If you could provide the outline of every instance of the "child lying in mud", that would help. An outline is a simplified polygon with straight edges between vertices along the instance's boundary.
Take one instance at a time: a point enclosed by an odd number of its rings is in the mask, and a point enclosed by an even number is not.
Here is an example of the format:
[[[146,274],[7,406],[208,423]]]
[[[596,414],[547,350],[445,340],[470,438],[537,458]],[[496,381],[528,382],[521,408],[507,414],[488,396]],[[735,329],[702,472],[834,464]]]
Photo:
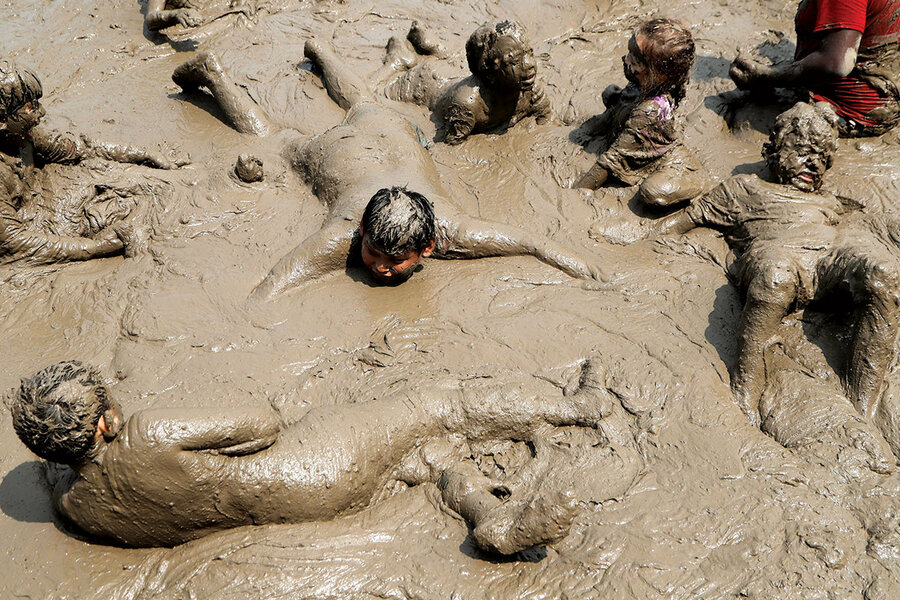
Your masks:
[[[23,380],[11,406],[14,427],[21,440],[40,457],[72,468],[60,470],[53,488],[58,513],[90,535],[132,546],[174,545],[224,529],[246,525],[324,520],[365,509],[391,482],[437,483],[447,504],[470,524],[476,544],[488,551],[508,554],[565,538],[576,513],[576,500],[568,491],[555,489],[552,469],[565,469],[567,465],[548,462],[541,445],[542,436],[557,427],[599,428],[594,441],[574,458],[572,468],[583,468],[585,456],[594,456],[593,468],[599,468],[613,456],[630,457],[620,464],[636,473],[642,465],[624,417],[615,411],[596,360],[585,363],[575,393],[545,399],[509,389],[445,390],[341,406],[312,408],[296,423],[284,427],[269,409],[155,409],[138,412],[126,420],[95,370],[73,361],[55,364]],[[536,457],[501,485],[489,479],[447,439],[458,435],[470,440],[534,440]]]
[[[836,115],[828,105],[799,103],[778,117],[763,153],[775,183],[764,181],[755,175],[738,175],[730,178],[686,208],[656,222],[649,229],[650,235],[682,234],[698,226],[720,229],[738,257],[735,270],[738,284],[746,296],[740,326],[737,361],[730,380],[736,401],[752,423],[759,424],[758,403],[765,385],[764,351],[777,335],[783,317],[792,310],[840,292],[849,293],[855,306],[855,324],[842,378],[848,399],[872,422],[885,387],[885,376],[892,361],[900,311],[900,262],[896,257],[900,243],[900,223],[885,217],[864,217],[859,213],[846,215],[844,206],[832,194],[818,190],[837,148]]]
[[[441,74],[434,61],[420,62],[423,55],[440,56],[444,50],[417,22],[413,23],[406,39],[392,38],[388,45],[388,54],[384,62],[389,72],[402,69],[409,70],[392,78],[384,89],[385,96],[394,100],[419,104],[435,112],[440,123],[439,140],[456,145],[472,134],[491,130],[504,125],[511,126],[528,116],[535,116],[540,123],[550,117],[550,105],[536,79],[537,70],[533,51],[520,24],[508,21],[481,26],[472,33],[466,44],[466,55],[471,75],[463,79],[455,80]]]
[[[624,74],[630,83],[623,89],[613,84],[606,88],[601,96],[607,111],[587,121],[583,128],[589,136],[599,135],[605,137],[608,146],[593,167],[581,177],[574,187],[596,189],[604,185],[611,176],[628,185],[639,185],[639,199],[652,206],[668,206],[699,196],[707,186],[708,174],[682,144],[683,133],[674,113],[686,93],[686,86],[694,59],[695,47],[690,31],[680,22],[668,19],[653,19],[640,25],[629,40],[628,54],[623,57]]]
[[[101,143],[90,139],[43,129],[37,125],[45,113],[39,102],[43,92],[40,81],[30,70],[16,67],[7,61],[0,61],[0,262],[20,261],[36,264],[88,259],[121,253],[130,239],[133,229],[123,222],[106,228],[94,238],[45,234],[28,230],[18,213],[26,184],[36,166],[49,163],[73,164],[89,158],[99,158],[121,162],[146,164],[157,168],[172,169],[184,163],[173,162],[157,154],[123,145]]]
[[[306,42],[305,55],[321,72],[322,80],[330,96],[341,106],[350,107],[343,123],[310,140],[295,143],[286,150],[294,167],[306,177],[316,195],[326,203],[329,213],[322,228],[281,259],[252,293],[255,299],[268,299],[288,288],[352,265],[364,265],[380,282],[400,283],[410,276],[421,259],[430,255],[439,258],[476,258],[492,256],[532,255],[574,277],[602,280],[604,274],[595,261],[545,237],[515,227],[465,216],[453,210],[451,199],[442,186],[432,158],[420,142],[420,132],[402,116],[377,104],[360,79],[346,69],[343,62],[330,50],[314,40]],[[268,132],[268,123],[260,108],[230,79],[213,54],[201,53],[175,70],[173,80],[187,90],[203,86],[210,90],[231,123],[241,132]]]

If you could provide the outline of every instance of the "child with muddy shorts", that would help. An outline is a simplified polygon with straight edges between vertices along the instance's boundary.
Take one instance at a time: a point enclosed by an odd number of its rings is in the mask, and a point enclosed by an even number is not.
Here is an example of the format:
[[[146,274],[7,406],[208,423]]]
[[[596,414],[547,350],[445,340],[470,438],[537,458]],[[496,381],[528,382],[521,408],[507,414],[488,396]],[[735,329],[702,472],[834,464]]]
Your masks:
[[[605,184],[611,176],[628,185],[640,185],[638,198],[649,205],[663,207],[679,203],[700,195],[707,188],[708,176],[705,170],[686,149],[682,142],[683,132],[674,112],[686,93],[686,86],[695,53],[695,46],[690,32],[684,24],[671,19],[654,19],[641,24],[628,42],[628,54],[623,57],[624,74],[630,83],[623,89],[613,84],[606,88],[601,96],[607,111],[585,123],[586,134],[603,136],[609,144],[594,166],[577,181],[574,187],[596,189]]]
[[[642,465],[623,414],[617,413],[598,361],[589,359],[582,367],[577,389],[567,395],[537,396],[511,386],[462,390],[441,389],[352,404],[312,408],[298,421],[285,427],[269,409],[152,409],[138,412],[126,420],[96,370],[75,361],[59,362],[22,381],[10,408],[15,432],[35,454],[62,467],[51,472],[57,512],[87,534],[131,546],[175,545],[220,530],[247,525],[325,520],[362,510],[399,481],[409,485],[436,483],[445,502],[472,526],[474,540],[483,550],[508,554],[565,538],[578,509],[572,490],[560,489],[554,471],[567,466],[543,441],[555,427],[581,428],[589,441],[583,450],[569,455],[570,469],[603,469],[612,456],[629,458],[615,463],[632,474],[616,485],[629,485]],[[535,457],[501,484],[482,474],[458,440],[528,440],[535,444]],[[606,489],[613,497],[625,489]]]

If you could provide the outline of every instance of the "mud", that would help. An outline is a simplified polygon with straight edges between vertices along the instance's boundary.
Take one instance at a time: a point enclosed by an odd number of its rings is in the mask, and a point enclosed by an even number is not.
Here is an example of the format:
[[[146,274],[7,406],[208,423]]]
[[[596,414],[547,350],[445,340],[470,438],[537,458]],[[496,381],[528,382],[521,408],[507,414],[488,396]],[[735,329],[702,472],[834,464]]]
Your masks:
[[[302,422],[308,411],[406,397],[420,390],[505,386],[548,398],[567,398],[587,357],[604,364],[612,408],[624,423],[586,454],[583,428],[559,428],[548,451],[554,490],[571,490],[578,507],[567,537],[503,560],[478,549],[474,530],[449,506],[436,483],[386,485],[365,508],[333,520],[236,528],[168,549],[128,549],[87,541],[54,516],[41,465],[15,438],[8,416],[0,421],[0,529],[4,536],[0,596],[66,598],[302,597],[497,598],[895,598],[900,591],[896,460],[882,431],[899,423],[897,365],[890,365],[882,401],[870,423],[849,401],[840,380],[853,321],[831,306],[792,312],[783,320],[780,344],[765,357],[770,374],[760,400],[762,428],[751,427],[731,396],[729,373],[737,359],[737,328],[743,300],[725,272],[733,259],[723,238],[706,229],[629,246],[609,245],[597,231],[633,237],[643,227],[633,186],[574,191],[570,186],[597,158],[569,139],[572,129],[601,111],[599,92],[622,79],[621,61],[631,29],[646,15],[666,14],[688,22],[699,45],[691,83],[682,105],[686,147],[718,182],[736,174],[765,174],[760,150],[775,115],[791,105],[749,106],[726,74],[739,48],[790,56],[794,6],[779,2],[688,3],[613,2],[256,2],[251,16],[229,15],[191,30],[144,31],[142,2],[111,0],[100,7],[67,0],[50,3],[25,0],[0,10],[3,53],[40,74],[51,126],[146,148],[171,147],[192,158],[192,165],[171,172],[104,161],[46,172],[46,186],[77,197],[93,175],[136,182],[152,200],[146,252],[57,266],[4,267],[0,275],[1,388],[50,363],[72,357],[98,365],[127,414],[154,408],[273,411],[288,425]],[[312,36],[328,41],[352,71],[365,76],[381,66],[387,39],[406,35],[414,18],[438,32],[451,66],[464,74],[463,47],[468,34],[485,22],[512,19],[526,25],[556,123],[520,122],[501,135],[489,133],[427,149],[442,187],[464,214],[510,224],[587,251],[617,277],[609,290],[584,289],[580,281],[528,256],[430,263],[402,286],[373,286],[352,271],[321,279],[266,303],[261,316],[245,299],[277,260],[321,228],[329,210],[282,153],[292,140],[320,135],[346,118],[303,60],[303,45]],[[870,222],[897,213],[899,143],[891,136],[841,142],[823,187]],[[259,138],[233,131],[214,101],[171,84],[171,73],[198,49],[215,51],[235,82],[266,114],[272,131]],[[497,437],[471,443],[464,451],[485,477],[513,480],[536,457],[526,443]],[[259,157],[267,167],[264,181],[247,186],[231,176],[241,153]],[[436,129],[426,108],[400,102],[391,106],[433,140]],[[44,225],[55,221],[49,204]]]

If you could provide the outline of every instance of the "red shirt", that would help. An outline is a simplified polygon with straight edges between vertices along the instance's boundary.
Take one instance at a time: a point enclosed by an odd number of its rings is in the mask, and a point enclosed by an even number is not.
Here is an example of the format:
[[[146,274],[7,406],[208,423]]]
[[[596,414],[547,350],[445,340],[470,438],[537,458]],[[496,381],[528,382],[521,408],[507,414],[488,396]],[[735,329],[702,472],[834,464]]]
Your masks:
[[[895,42],[900,38],[900,0],[802,0],[795,19],[795,27],[797,35],[797,48],[795,59],[799,60],[816,50],[819,43],[819,34],[838,29],[851,29],[862,33],[860,51]],[[835,81],[816,85],[811,88],[815,100],[828,102],[833,105],[839,115],[865,125],[877,124],[865,117],[868,112],[884,104],[886,99],[873,87],[858,77],[858,73],[852,72],[848,76]]]

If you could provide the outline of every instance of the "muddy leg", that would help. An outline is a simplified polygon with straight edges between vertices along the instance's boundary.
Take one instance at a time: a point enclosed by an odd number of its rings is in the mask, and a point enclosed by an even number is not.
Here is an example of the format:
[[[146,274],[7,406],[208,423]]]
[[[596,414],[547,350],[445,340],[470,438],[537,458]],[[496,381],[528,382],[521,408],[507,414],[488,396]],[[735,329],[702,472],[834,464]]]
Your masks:
[[[414,49],[420,54],[434,56],[439,58],[443,58],[447,56],[447,52],[436,36],[435,36],[417,21],[413,21],[406,37]]]
[[[695,170],[683,168],[663,168],[646,178],[639,187],[639,197],[645,204],[658,207],[668,207],[697,197],[702,194],[708,184],[708,178],[702,166]]]
[[[739,334],[737,362],[731,376],[731,385],[735,400],[750,422],[756,426],[760,426],[759,400],[765,385],[764,351],[777,331],[782,319],[796,298],[797,282],[795,274],[787,268],[776,264],[768,264],[756,273],[748,286],[746,302],[742,314]]]
[[[350,109],[356,103],[373,100],[371,93],[361,78],[347,68],[345,64],[329,47],[315,39],[310,39],[305,44],[304,53],[307,58],[320,69],[322,81],[330,97],[340,106],[346,110]]]
[[[172,80],[188,93],[205,86],[211,93],[224,113],[227,119],[236,130],[242,133],[250,133],[261,136],[268,133],[269,127],[267,120],[261,108],[240,88],[235,84],[221,66],[217,57],[212,52],[201,52],[175,69],[172,75]]]
[[[848,397],[866,418],[873,421],[885,385],[884,381],[886,373],[894,357],[894,348],[900,316],[900,271],[894,261],[889,259],[859,260],[861,273],[854,283],[853,296],[858,305],[856,325],[847,360],[845,384]]]
[[[538,438],[534,440],[536,456],[507,482],[508,486],[494,486],[491,492],[502,500],[494,507],[473,519],[473,537],[478,545],[485,550],[502,554],[510,554],[533,547],[555,543],[567,535],[578,512],[577,501],[572,490],[559,489],[552,477],[553,470],[560,467],[566,459],[553,445]]]

